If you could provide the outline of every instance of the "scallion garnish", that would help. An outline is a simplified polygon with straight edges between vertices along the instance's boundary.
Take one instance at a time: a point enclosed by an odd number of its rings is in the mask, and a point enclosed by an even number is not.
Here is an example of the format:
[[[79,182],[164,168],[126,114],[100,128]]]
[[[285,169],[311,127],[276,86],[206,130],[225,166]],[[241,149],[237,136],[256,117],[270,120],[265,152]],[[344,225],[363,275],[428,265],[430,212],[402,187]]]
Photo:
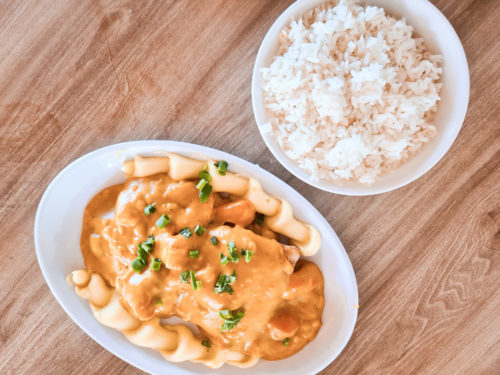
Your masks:
[[[155,204],[157,203],[153,203],[149,205],[148,205],[144,208],[144,212],[146,216],[147,216],[155,212],[156,210]]]
[[[207,348],[207,352],[211,346],[211,344],[209,340],[204,340],[200,343]]]
[[[217,171],[219,175],[225,176],[227,172],[228,164],[226,161],[222,160],[217,164]]]
[[[186,239],[190,238],[192,235],[192,233],[190,229],[188,228],[184,228],[180,230],[179,234],[183,235]]]
[[[188,282],[188,278],[189,274],[188,271],[183,271],[180,276],[180,278],[183,282],[183,283],[187,284]]]
[[[232,295],[233,291],[232,287],[229,285],[236,281],[236,273],[237,272],[233,271],[232,275],[224,274],[219,275],[218,279],[215,285],[214,290],[215,294],[223,293],[225,292],[231,295]]]
[[[191,281],[191,283],[193,290],[196,290],[201,289],[202,285],[202,284],[201,280],[196,280],[194,271],[192,270],[190,270],[189,273]]]
[[[205,181],[209,182],[211,181],[211,177],[208,171],[204,170],[203,170],[199,172],[199,178],[202,179],[207,180]]]
[[[141,243],[137,244],[137,253],[140,259],[142,259],[144,262],[144,264],[147,260],[147,251],[144,249],[143,244],[144,243]]]
[[[196,187],[197,189],[201,191],[208,183],[208,181],[204,179],[200,179],[197,184]]]
[[[199,172],[199,176],[200,178],[197,184],[196,183],[196,187],[199,191],[199,198],[201,202],[206,202],[212,190],[212,187],[209,182],[211,181],[211,177],[208,171],[207,172],[208,166],[204,166],[203,170]]]
[[[201,225],[197,225],[194,230],[195,233],[199,236],[200,236],[204,233],[206,229],[202,226]]]
[[[199,250],[190,250],[189,253],[189,257],[191,258],[195,258],[199,257]]]
[[[155,271],[159,271],[161,268],[162,260],[158,258],[154,258],[150,265],[151,270]]]
[[[146,242],[151,244],[152,245],[156,244],[155,243],[155,239],[153,234],[151,234],[148,236],[148,240]]]
[[[290,340],[291,339],[287,337],[287,339],[286,337],[283,341],[283,345],[286,346],[289,344]]]
[[[218,245],[219,242],[216,236],[212,236],[210,239],[210,241],[214,246]]]
[[[248,249],[244,250],[242,250],[241,253],[244,258],[246,263],[249,263],[251,260],[254,254],[254,252]]]
[[[145,241],[139,244],[138,243],[138,248],[143,249],[141,250],[148,252],[146,253],[151,253],[152,251],[153,246]]]
[[[234,241],[230,241],[227,245],[227,247],[229,251],[229,260],[234,263],[238,263],[240,258],[237,252],[237,249],[235,245]]]
[[[224,310],[219,311],[219,316],[224,322],[221,326],[221,332],[228,331],[229,331],[235,327],[244,316],[244,312],[242,311],[232,311],[228,309]]]
[[[170,219],[166,214],[162,214],[158,220],[156,222],[156,226],[160,228],[166,228],[164,227],[170,223]]]
[[[149,235],[147,240],[139,244],[138,243],[138,248],[141,248],[148,253],[151,253],[153,249],[154,243],[155,245],[155,240],[153,234]]]
[[[224,266],[225,265],[228,263],[229,263],[229,258],[223,254],[221,253],[220,252],[220,256],[221,262]]]
[[[212,186],[211,185],[207,183],[200,191],[199,194],[199,198],[202,203],[206,202],[212,190]]]
[[[164,303],[163,302],[161,298],[158,298],[156,302],[157,305],[160,306]]]
[[[131,264],[131,268],[136,272],[140,272],[145,266],[145,261],[139,257],[138,257],[134,259]]]

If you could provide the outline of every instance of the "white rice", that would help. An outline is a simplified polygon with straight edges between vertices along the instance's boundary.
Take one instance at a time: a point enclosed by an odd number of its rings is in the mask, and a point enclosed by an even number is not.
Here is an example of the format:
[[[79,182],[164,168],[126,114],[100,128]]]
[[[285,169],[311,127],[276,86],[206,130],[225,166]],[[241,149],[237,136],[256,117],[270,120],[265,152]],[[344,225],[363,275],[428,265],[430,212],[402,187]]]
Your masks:
[[[263,130],[271,133],[285,153],[314,179],[337,182],[348,179],[370,185],[379,176],[396,167],[417,151],[436,134],[436,129],[431,123],[439,98],[442,57],[428,52],[421,38],[412,38],[413,29],[404,19],[398,20],[385,14],[382,8],[358,5],[357,1],[340,0],[336,6],[324,5],[305,14],[301,19],[291,22],[280,34],[280,50],[270,66],[261,70],[267,122]]]

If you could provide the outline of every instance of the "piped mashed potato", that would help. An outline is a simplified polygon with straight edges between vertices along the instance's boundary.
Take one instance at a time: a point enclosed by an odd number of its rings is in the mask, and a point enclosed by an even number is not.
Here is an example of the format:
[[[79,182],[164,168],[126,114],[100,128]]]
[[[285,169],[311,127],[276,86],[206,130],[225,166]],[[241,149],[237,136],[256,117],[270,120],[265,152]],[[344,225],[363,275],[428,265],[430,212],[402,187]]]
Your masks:
[[[427,50],[422,39],[412,37],[413,29],[404,19],[398,20],[385,14],[384,9],[372,6],[363,6],[352,0],[340,0],[337,4],[327,3],[308,12],[281,31],[279,51],[270,66],[261,70],[267,122],[263,126],[264,132],[270,132],[284,152],[315,180],[338,182],[348,180],[370,185],[379,176],[398,166],[416,152],[437,133],[432,121],[439,99],[442,57]]]

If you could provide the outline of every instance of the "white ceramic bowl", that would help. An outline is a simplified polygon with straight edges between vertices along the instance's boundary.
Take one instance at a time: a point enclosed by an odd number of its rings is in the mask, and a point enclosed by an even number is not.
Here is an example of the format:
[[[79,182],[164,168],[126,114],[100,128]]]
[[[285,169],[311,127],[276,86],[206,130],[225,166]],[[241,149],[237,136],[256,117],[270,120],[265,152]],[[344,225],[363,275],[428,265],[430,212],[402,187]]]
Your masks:
[[[136,141],[109,146],[90,153],[73,162],[57,175],[47,188],[40,202],[35,219],[34,235],[36,251],[41,270],[53,294],[70,317],[91,337],[109,351],[136,367],[153,374],[201,374],[206,373],[229,374],[262,374],[281,373],[302,375],[316,373],[333,361],[343,349],[351,335],[356,321],[358,298],[356,281],[350,261],[339,239],[329,224],[311,204],[291,187],[258,166],[224,152],[193,144],[168,141]],[[123,161],[137,154],[147,155],[166,150],[195,158],[228,161],[231,170],[257,178],[261,183],[265,191],[275,196],[287,199],[291,203],[296,217],[317,227],[322,236],[322,246],[318,254],[310,258],[322,268],[325,280],[325,306],[323,316],[323,326],[314,340],[294,356],[280,361],[259,361],[255,367],[248,369],[240,369],[227,365],[215,371],[202,365],[188,362],[175,364],[167,361],[156,352],[133,345],[118,331],[103,326],[94,319],[87,301],[80,299],[66,282],[66,276],[73,270],[84,267],[80,249],[80,240],[83,211],[88,201],[102,188],[124,181],[120,168]]]
[[[405,17],[409,25],[413,26],[417,35],[423,37],[428,48],[435,53],[443,54],[443,86],[437,114],[434,122],[438,130],[437,136],[400,167],[384,176],[378,178],[374,184],[368,186],[354,182],[333,183],[324,181],[316,182],[290,158],[288,158],[269,133],[264,133],[261,128],[266,121],[262,94],[260,69],[270,65],[277,50],[279,32],[292,20],[299,17],[307,11],[324,2],[323,0],[298,0],[285,10],[269,29],[260,47],[254,67],[252,81],[252,101],[255,118],[263,139],[270,150],[280,163],[293,174],[305,182],[323,190],[346,195],[368,195],[386,192],[408,184],[430,170],[444,155],[452,145],[462,125],[466,113],[469,97],[469,75],[466,57],[460,41],[452,26],[440,11],[427,0],[362,0],[363,4],[374,5],[384,8],[388,14],[398,18]]]

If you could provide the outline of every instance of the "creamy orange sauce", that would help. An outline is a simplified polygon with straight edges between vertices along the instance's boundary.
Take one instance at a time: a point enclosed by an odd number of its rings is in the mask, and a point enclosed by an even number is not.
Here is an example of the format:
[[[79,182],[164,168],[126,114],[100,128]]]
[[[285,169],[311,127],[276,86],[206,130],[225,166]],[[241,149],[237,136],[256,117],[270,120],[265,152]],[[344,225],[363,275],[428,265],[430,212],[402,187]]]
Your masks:
[[[85,208],[81,241],[81,249],[88,270],[102,275],[121,296],[121,303],[128,311],[141,320],[177,316],[198,326],[202,335],[206,336],[213,345],[274,361],[292,355],[313,339],[321,326],[321,317],[324,305],[323,288],[323,277],[318,267],[313,263],[301,259],[294,267],[290,256],[286,255],[283,245],[276,240],[278,236],[265,226],[250,223],[256,212],[247,201],[240,202],[236,209],[229,198],[223,198],[219,193],[211,193],[206,203],[200,202],[194,181],[174,181],[165,174],[159,174],[149,177],[128,179],[124,184],[112,186],[98,193]],[[130,264],[137,256],[137,244],[147,240],[150,233],[155,236],[155,244],[143,271],[135,272]],[[220,254],[229,255],[227,244],[233,240],[238,250],[249,249],[254,253],[248,264],[241,255],[239,262],[222,264]],[[243,311],[245,316],[229,332],[221,332],[222,321],[218,312],[225,309]],[[214,293],[214,287],[221,274],[231,275],[234,270],[237,279],[231,285],[233,293]],[[182,272],[192,270],[203,286],[195,291],[190,282],[184,283],[180,277]],[[165,228],[158,228],[155,224],[162,214],[167,214],[171,221]],[[163,260],[161,268],[158,272],[148,268],[153,257]],[[154,202],[156,210],[152,215],[145,215],[144,208]],[[188,239],[178,232],[187,226],[193,233]],[[197,224],[207,228],[201,236],[193,232]],[[189,258],[189,250],[198,250],[199,258]],[[214,235],[219,241],[215,246],[210,240]],[[230,224],[239,221],[247,227]]]

